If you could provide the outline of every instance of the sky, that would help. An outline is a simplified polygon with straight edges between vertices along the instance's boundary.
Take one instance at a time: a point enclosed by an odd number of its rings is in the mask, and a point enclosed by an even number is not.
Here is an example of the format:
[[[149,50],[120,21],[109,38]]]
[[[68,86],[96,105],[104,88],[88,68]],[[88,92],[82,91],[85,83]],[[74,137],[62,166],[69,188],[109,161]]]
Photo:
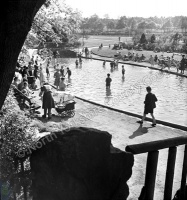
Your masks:
[[[187,16],[187,0],[65,0],[66,4],[73,8],[74,10],[77,9],[82,12],[82,16],[85,17],[90,17],[91,15],[96,14],[101,18],[103,18],[105,14],[109,14],[109,18],[117,19],[121,16],[133,17],[137,16],[138,17],[145,17],[156,16],[160,17],[163,16],[167,17],[174,16]]]

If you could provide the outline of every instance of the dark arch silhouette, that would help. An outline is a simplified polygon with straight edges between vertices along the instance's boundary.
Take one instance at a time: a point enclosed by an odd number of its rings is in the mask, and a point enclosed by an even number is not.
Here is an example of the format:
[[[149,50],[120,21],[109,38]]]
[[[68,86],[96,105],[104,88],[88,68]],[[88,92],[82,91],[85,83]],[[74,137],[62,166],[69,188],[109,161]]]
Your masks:
[[[2,0],[0,8],[0,46],[0,109],[1,109],[10,87],[15,71],[18,57],[27,35],[31,28],[33,20],[40,7],[44,4],[46,0]]]

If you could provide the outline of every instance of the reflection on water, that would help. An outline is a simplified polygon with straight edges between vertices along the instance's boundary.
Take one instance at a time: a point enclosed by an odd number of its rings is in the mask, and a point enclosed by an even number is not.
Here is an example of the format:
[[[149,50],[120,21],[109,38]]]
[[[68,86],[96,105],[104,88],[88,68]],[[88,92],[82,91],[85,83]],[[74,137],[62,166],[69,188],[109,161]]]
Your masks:
[[[123,84],[125,80],[125,76],[122,76],[122,82]]]
[[[111,96],[111,89],[110,88],[106,88],[106,96]]]
[[[149,69],[130,65],[125,65],[125,75],[126,76],[122,77],[121,70],[121,64],[116,68],[111,71],[110,65],[107,61],[105,67],[103,67],[103,61],[89,60],[83,59],[83,63],[76,68],[75,63],[75,59],[64,59],[64,58],[57,61],[60,63],[64,63],[71,69],[72,73],[71,80],[71,85],[66,89],[72,91],[76,95],[86,99],[94,101],[101,104],[106,104],[119,109],[120,109],[139,114],[142,114],[144,107],[144,103],[146,92],[146,88],[149,84],[152,88],[153,92],[157,96],[158,100],[155,111],[156,118],[162,120],[170,122],[187,126],[187,93],[186,95],[187,87],[187,78],[178,76],[159,71]],[[107,73],[110,73],[112,79],[110,91],[106,91],[105,81]]]

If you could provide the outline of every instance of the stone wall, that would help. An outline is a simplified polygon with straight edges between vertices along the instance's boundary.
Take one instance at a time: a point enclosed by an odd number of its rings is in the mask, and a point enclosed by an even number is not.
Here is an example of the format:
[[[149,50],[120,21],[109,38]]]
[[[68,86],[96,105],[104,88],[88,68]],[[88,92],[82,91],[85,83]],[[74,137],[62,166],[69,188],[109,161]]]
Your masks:
[[[133,155],[122,151],[112,146],[111,141],[112,136],[107,132],[89,128],[80,127],[78,128],[72,128],[66,131],[53,133],[53,139],[49,141],[49,136],[46,138],[41,138],[40,141],[45,145],[33,152],[30,158],[31,170],[33,179],[32,182],[33,200],[125,200],[129,194],[129,190],[126,182],[130,177],[132,173],[132,168],[134,161]]]

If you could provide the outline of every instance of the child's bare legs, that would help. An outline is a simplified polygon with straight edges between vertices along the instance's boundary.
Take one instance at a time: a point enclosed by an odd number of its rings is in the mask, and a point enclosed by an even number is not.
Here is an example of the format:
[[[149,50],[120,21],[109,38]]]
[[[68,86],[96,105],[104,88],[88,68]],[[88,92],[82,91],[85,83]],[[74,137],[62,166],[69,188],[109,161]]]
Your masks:
[[[153,120],[153,124],[156,124],[156,121],[154,116],[153,113],[150,113]]]
[[[143,122],[145,120],[146,116],[146,114],[143,114],[142,121]]]
[[[156,121],[154,116],[153,113],[150,113],[151,116],[153,120],[153,124],[156,124]],[[146,115],[144,112],[143,115],[142,120],[138,123],[143,123],[144,119],[145,121]]]

